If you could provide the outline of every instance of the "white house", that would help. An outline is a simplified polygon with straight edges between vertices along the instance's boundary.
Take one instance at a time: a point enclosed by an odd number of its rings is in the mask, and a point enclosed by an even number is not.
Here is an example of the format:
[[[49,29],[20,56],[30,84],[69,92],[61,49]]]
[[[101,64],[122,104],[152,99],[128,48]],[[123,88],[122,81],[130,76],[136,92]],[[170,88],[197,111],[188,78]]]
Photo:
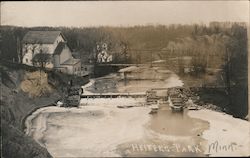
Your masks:
[[[51,68],[56,69],[65,73],[79,75],[81,72],[81,64],[80,59],[77,59],[73,58],[72,54],[72,50],[70,48],[67,44],[67,42],[65,38],[60,31],[29,31],[24,37],[22,41],[22,56],[23,56],[22,60],[23,64],[34,66],[33,59],[35,59],[38,54],[43,53],[49,56],[50,56],[50,60],[46,64],[46,68]]]

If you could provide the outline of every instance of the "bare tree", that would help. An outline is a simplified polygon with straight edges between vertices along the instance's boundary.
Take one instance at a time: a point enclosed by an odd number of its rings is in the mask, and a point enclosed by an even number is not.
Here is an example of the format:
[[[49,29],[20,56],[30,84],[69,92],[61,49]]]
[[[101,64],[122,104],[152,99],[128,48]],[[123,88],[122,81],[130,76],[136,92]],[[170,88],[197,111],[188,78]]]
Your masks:
[[[41,48],[39,53],[34,55],[33,60],[32,58],[33,65],[40,66],[38,67],[45,68],[47,64],[51,62],[51,55],[49,54],[47,49],[43,49]]]
[[[40,67],[40,83],[42,86],[42,80],[41,69],[45,68],[47,64],[51,62],[51,55],[49,54],[47,49],[44,49],[40,48],[40,51],[37,55],[36,53],[32,60],[34,66],[35,65],[36,65]]]

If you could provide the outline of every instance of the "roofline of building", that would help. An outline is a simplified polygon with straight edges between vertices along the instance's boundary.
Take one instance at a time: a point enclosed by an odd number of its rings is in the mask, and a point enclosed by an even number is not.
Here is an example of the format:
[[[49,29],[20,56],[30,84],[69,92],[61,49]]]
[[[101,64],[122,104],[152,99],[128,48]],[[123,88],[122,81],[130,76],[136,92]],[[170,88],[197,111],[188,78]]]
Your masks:
[[[81,63],[80,59],[78,59],[79,61],[74,64],[69,64],[65,63],[59,64],[62,65],[75,65],[79,63],[80,61]]]
[[[62,31],[60,31],[59,35],[61,35],[67,44],[67,41],[65,37],[62,33]]]
[[[23,41],[25,36],[27,33],[32,31],[35,32],[35,30],[30,30],[27,32],[26,32],[21,41],[21,44],[27,44],[25,43],[30,44],[54,44],[55,40],[53,43],[46,43],[48,42],[44,43],[40,43],[38,42],[36,43],[37,42],[32,42],[28,43]],[[58,30],[59,31],[54,30],[52,31],[59,32],[58,37],[60,34],[65,41],[66,44],[67,42],[66,38],[62,33],[62,31]],[[68,46],[70,48],[71,52],[73,50]],[[36,31],[40,31],[38,30],[36,30]],[[42,29],[41,31],[43,31]]]
[[[53,55],[60,55],[61,53],[61,52],[58,54],[56,54],[54,53],[56,49],[60,43],[64,43],[69,49],[71,52],[72,53],[73,52],[70,46],[69,46],[67,41],[63,42],[58,43],[58,44],[55,49],[53,53]],[[64,48],[63,47],[63,49],[64,49]]]

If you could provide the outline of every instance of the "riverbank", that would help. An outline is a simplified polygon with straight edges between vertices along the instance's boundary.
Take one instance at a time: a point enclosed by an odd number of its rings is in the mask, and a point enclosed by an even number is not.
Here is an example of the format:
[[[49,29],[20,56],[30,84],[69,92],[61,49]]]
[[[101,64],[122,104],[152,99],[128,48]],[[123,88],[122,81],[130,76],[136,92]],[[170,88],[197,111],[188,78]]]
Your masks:
[[[41,78],[37,79],[37,74],[40,74],[40,72],[33,69],[13,69],[6,66],[0,64],[1,74],[2,74],[1,83],[1,128],[3,129],[1,133],[2,138],[2,157],[19,157],[32,158],[36,156],[39,157],[50,158],[51,156],[46,149],[40,146],[30,137],[24,134],[23,130],[24,128],[24,120],[34,111],[38,109],[51,104],[57,100],[61,96],[58,92],[50,87],[49,88],[47,82],[42,85],[37,85],[37,87],[31,86],[32,84],[36,84],[36,81],[45,81],[45,78]],[[33,90],[32,93],[27,92],[24,90],[29,90],[29,88]],[[45,93],[50,94],[46,95]]]
[[[187,111],[189,117],[209,122],[209,128],[205,127],[197,122],[190,121],[190,125],[194,126],[191,122],[195,123],[195,127],[188,132],[178,132],[179,128],[173,125],[174,129],[159,127],[157,131],[149,129],[149,123],[154,126],[159,121],[159,118],[154,119],[154,122],[150,121],[152,116],[148,114],[151,109],[148,107],[136,107],[125,109],[117,108],[118,102],[114,101],[104,104],[104,100],[101,102],[95,102],[95,104],[88,106],[82,106],[78,108],[47,107],[36,110],[31,116],[27,118],[26,123],[27,129],[26,134],[32,137],[42,146],[46,148],[52,156],[57,157],[67,156],[68,157],[95,156],[119,156],[124,155],[141,156],[160,154],[156,152],[151,153],[138,150],[139,154],[131,152],[131,145],[149,144],[153,143],[157,145],[176,143],[182,146],[201,144],[198,149],[205,152],[200,155],[219,156],[249,156],[249,151],[250,143],[248,139],[250,126],[249,122],[235,118],[226,114],[205,109],[194,111]],[[176,121],[186,121],[187,118],[179,116]],[[175,151],[172,155],[182,154]],[[166,120],[171,124],[172,120]],[[172,133],[167,133],[171,129]],[[130,149],[129,153],[126,148]]]
[[[27,129],[26,133],[33,138],[43,146],[46,147],[50,154],[55,157],[71,157],[94,156],[119,156],[116,152],[116,146],[123,142],[125,142],[142,138],[144,134],[144,129],[143,125],[147,123],[149,119],[149,114],[150,108],[144,107],[137,107],[126,109],[120,109],[113,105],[100,105],[100,102],[99,105],[85,106],[78,108],[69,108],[71,109],[56,107],[48,107],[40,109],[33,113],[26,121]],[[127,130],[129,126],[129,130]]]
[[[7,62],[1,62],[0,66],[1,78],[1,123],[1,128],[5,130],[1,133],[2,139],[2,157],[21,157],[30,158],[37,157],[50,158],[51,156],[45,148],[41,146],[33,139],[25,134],[25,123],[26,119],[30,117],[36,111],[45,107],[55,104],[58,100],[62,98],[62,91],[65,86],[68,82],[67,81],[71,79],[74,79],[76,85],[78,83],[82,85],[88,80],[84,77],[80,83],[79,78],[73,78],[75,76],[71,76],[56,72],[47,70],[41,70],[38,68],[20,64],[16,63]]]
[[[189,111],[188,114],[191,117],[201,119],[209,122],[209,129],[204,131],[202,135],[203,138],[207,140],[207,142],[205,154],[212,156],[250,156],[250,142],[249,138],[250,134],[250,122],[241,119],[235,118],[230,115],[220,112],[218,112],[206,109],[201,109],[203,110],[193,111]]]
[[[27,113],[22,119],[21,122],[21,130],[25,132],[23,133],[26,133],[27,124],[26,123],[27,119],[32,116],[35,112],[39,111],[39,110],[47,107],[56,106],[56,105],[54,102],[47,105],[42,105],[38,107],[33,108],[28,112]]]

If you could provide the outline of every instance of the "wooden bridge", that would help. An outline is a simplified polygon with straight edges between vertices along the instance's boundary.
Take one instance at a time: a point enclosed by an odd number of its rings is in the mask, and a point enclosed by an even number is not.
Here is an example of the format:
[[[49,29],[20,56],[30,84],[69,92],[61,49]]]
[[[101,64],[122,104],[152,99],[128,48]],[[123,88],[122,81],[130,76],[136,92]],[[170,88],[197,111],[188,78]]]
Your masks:
[[[97,64],[97,66],[117,66],[120,67],[118,66],[122,67],[133,66],[147,66],[151,64],[128,64],[126,63],[122,64],[108,63],[99,63],[101,64]]]
[[[130,98],[128,97],[135,98],[142,98],[146,97],[146,93],[88,93],[86,94],[82,94],[80,95],[82,99],[83,98]]]

